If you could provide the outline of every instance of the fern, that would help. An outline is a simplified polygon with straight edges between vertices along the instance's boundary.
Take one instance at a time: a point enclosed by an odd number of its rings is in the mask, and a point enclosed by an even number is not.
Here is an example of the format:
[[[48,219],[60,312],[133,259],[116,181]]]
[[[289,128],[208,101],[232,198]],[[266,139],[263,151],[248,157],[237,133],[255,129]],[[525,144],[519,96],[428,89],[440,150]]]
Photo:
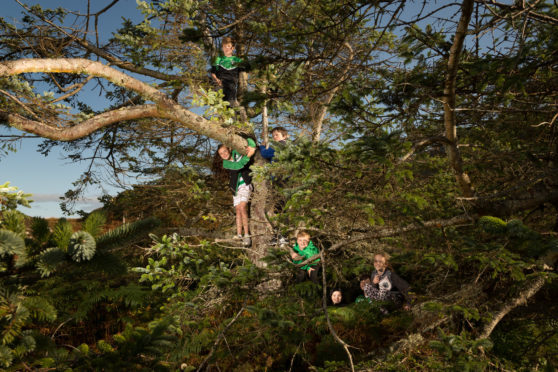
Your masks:
[[[149,217],[149,218],[128,224],[124,224],[100,236],[97,240],[97,246],[100,248],[109,248],[119,244],[122,244],[125,240],[135,236],[143,232],[151,230],[160,224],[160,220],[154,217]]]
[[[0,345],[0,367],[6,367],[4,368],[10,367],[13,361],[13,355],[11,349],[9,348],[5,345]]]
[[[53,230],[52,236],[52,240],[55,245],[59,248],[65,251],[68,249],[69,244],[73,231],[71,224],[65,219],[61,217],[58,221]]]
[[[17,256],[16,265],[19,266],[23,265],[26,261],[26,252],[25,241],[18,233],[8,230],[1,229],[0,232],[0,257],[11,255]]]
[[[45,321],[50,322],[54,321],[57,317],[57,312],[53,305],[44,297],[35,296],[33,297],[27,297],[22,300],[22,304],[29,312],[32,318],[41,321]]]
[[[106,222],[106,216],[100,211],[93,211],[87,218],[83,226],[83,230],[89,233],[95,238],[99,236],[101,229]]]
[[[89,261],[95,254],[96,248],[96,244],[95,240],[92,235],[87,232],[83,231],[77,231],[72,235],[69,246],[68,252],[71,256],[74,261],[78,262],[85,261]]]

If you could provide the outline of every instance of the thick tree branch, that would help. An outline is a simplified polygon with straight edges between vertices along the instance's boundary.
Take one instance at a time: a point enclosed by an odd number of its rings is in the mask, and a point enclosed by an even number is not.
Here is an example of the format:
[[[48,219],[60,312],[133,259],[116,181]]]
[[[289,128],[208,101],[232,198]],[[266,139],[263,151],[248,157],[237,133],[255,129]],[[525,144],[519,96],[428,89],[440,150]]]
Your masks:
[[[527,300],[536,294],[543,286],[545,282],[545,277],[546,276],[542,275],[537,277],[533,280],[526,284],[523,289],[516,298],[511,299],[505,303],[494,317],[491,322],[486,325],[480,337],[478,338],[488,338],[492,332],[501,320],[511,311],[522,304],[526,304]]]
[[[116,110],[105,112],[71,127],[64,128],[51,126],[39,121],[29,119],[17,114],[7,114],[0,116],[0,118],[4,119],[13,127],[22,131],[35,134],[42,137],[54,140],[65,141],[69,141],[82,138],[100,129],[119,122],[159,116],[156,105],[142,105],[118,109]]]
[[[115,69],[98,62],[85,59],[60,59],[23,59],[14,61],[0,62],[0,76],[6,76],[37,72],[58,73],[86,74],[104,78],[117,85],[136,92],[148,100],[154,102],[156,109],[148,105],[140,106],[140,109],[134,109],[134,106],[113,111],[64,129],[46,130],[46,124],[38,125],[38,122],[22,120],[21,116],[4,114],[9,124],[17,127],[18,125],[33,133],[50,133],[53,137],[47,137],[56,140],[66,140],[80,138],[75,136],[78,132],[85,136],[100,128],[118,122],[111,115],[127,120],[135,118],[146,118],[148,112],[154,117],[167,119],[175,121],[201,134],[222,142],[242,153],[246,152],[245,148],[247,144],[246,140],[235,133],[233,128],[226,128],[185,109],[163,93],[143,82]]]

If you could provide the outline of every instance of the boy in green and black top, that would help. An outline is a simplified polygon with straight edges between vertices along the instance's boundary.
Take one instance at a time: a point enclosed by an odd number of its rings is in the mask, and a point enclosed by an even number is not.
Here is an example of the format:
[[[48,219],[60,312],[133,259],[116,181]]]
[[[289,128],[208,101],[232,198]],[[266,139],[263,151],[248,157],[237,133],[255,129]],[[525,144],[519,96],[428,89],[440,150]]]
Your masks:
[[[241,155],[236,150],[232,150],[222,144],[218,146],[218,154],[223,160],[223,167],[229,171],[229,186],[233,194],[233,202],[236,212],[236,222],[237,232],[236,239],[243,239],[243,244],[248,247],[251,243],[251,240],[249,231],[248,206],[252,190],[251,177],[250,172],[251,158],[255,152],[256,148],[255,140],[247,137],[247,145],[246,149],[247,155]],[[241,235],[244,228],[244,237]]]
[[[222,41],[222,50],[224,55],[216,58],[212,65],[211,72],[211,76],[217,85],[222,88],[224,96],[224,100],[229,102],[231,106],[237,106],[237,87],[240,72],[245,70],[242,65],[243,59],[233,55],[235,49],[231,37],[224,37]]]
[[[291,255],[294,264],[299,264],[315,255],[319,254],[319,249],[310,241],[310,235],[306,232],[302,231],[297,234],[297,244],[293,248]],[[318,284],[317,271],[317,264],[320,260],[318,259],[301,267],[296,278],[298,282],[304,281],[306,278],[310,278],[314,283]]]

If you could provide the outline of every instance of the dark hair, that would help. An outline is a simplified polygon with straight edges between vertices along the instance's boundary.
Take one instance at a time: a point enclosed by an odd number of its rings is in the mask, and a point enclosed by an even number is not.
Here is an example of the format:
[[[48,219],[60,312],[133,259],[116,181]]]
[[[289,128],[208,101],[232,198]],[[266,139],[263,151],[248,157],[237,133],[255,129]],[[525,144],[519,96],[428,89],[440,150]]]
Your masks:
[[[370,279],[371,279],[369,274],[361,274],[359,277],[359,281]]]
[[[345,301],[345,297],[343,291],[339,288],[335,288],[331,290],[329,294],[328,301],[334,306],[338,306],[343,305]],[[337,304],[333,303],[332,296],[336,291],[339,291],[341,295],[341,301],[338,303]]]
[[[282,127],[278,126],[280,127],[276,127],[271,130],[271,133],[276,132],[276,131],[282,134],[285,138],[288,137],[288,133],[286,129]]]
[[[229,179],[229,174],[228,170],[223,167],[223,160],[219,154],[218,150],[222,148],[223,147],[227,147],[223,144],[220,144],[217,149],[213,157],[211,168],[213,174],[215,179],[220,182],[225,182]]]

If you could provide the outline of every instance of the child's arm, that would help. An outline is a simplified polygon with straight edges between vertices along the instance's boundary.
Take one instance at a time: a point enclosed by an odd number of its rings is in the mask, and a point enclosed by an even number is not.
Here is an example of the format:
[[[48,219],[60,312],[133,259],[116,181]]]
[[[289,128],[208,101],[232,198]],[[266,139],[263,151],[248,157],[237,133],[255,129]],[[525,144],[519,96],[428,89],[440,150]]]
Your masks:
[[[213,79],[217,85],[222,86],[222,81],[217,77],[215,73],[211,73],[211,75]]]
[[[260,153],[264,159],[270,160],[273,159],[275,152],[274,148],[270,146],[266,149],[267,148],[263,145],[260,145]]]
[[[237,161],[223,160],[223,168],[231,170],[239,170],[243,168],[250,160],[251,156],[255,153],[256,145],[254,141],[250,138],[247,139],[248,144],[246,147],[247,151],[247,155],[242,156],[240,160]]]

